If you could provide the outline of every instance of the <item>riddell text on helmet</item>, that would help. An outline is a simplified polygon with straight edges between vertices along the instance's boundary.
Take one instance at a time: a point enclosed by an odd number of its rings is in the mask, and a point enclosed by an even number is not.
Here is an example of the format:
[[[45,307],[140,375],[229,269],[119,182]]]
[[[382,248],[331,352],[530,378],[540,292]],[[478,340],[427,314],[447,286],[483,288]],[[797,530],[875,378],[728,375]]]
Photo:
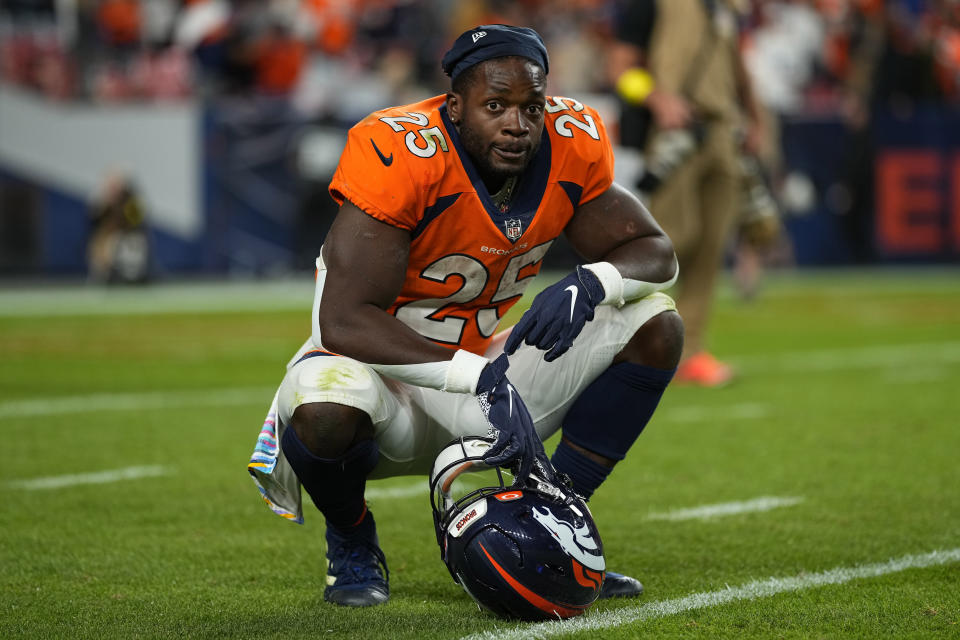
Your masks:
[[[477,512],[476,508],[474,508],[456,523],[456,529],[459,531],[475,517],[477,516]]]

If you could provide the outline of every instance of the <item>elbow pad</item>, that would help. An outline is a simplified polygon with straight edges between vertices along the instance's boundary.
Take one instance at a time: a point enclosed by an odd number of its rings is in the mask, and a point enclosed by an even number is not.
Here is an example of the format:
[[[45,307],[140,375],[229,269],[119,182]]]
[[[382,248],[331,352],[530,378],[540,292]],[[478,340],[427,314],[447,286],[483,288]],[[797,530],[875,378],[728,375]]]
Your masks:
[[[584,265],[584,268],[591,270],[601,282],[605,295],[600,304],[614,305],[619,308],[624,305],[626,301],[638,299],[669,288],[676,283],[679,273],[679,268],[676,257],[674,255],[674,274],[669,280],[659,283],[654,283],[622,277],[618,270],[610,262],[600,262]]]

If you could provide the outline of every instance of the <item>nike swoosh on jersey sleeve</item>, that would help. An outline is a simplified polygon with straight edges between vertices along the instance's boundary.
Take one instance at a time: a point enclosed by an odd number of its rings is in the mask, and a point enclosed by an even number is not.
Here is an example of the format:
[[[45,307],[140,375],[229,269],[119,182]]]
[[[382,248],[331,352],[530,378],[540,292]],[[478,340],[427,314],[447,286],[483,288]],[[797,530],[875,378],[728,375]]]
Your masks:
[[[370,141],[375,151],[379,157],[384,166],[388,167],[392,165],[393,161],[393,151],[388,157],[383,154],[377,146],[373,139],[370,137]]]

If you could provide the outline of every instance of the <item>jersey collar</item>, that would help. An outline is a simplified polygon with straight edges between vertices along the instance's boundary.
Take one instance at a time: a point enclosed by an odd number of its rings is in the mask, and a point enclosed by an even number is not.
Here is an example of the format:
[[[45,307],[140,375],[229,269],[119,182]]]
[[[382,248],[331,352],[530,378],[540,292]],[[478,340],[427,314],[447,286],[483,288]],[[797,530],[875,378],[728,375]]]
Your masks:
[[[550,140],[546,127],[544,127],[540,146],[536,154],[519,179],[518,191],[514,197],[510,209],[506,212],[501,212],[494,203],[474,164],[463,147],[457,130],[450,120],[447,112],[447,108],[444,103],[439,109],[442,121],[462,165],[483,207],[494,224],[509,242],[516,242],[521,236],[511,237],[508,233],[507,228],[516,229],[516,224],[506,225],[507,221],[519,221],[523,232],[531,225],[546,192],[551,166],[551,153]]]

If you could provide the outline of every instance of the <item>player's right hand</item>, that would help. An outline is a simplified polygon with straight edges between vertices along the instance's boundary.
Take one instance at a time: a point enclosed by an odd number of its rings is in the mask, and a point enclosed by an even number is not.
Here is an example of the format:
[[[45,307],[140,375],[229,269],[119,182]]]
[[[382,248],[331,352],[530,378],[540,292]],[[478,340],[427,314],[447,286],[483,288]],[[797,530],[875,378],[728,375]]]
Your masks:
[[[535,429],[529,411],[516,389],[505,376],[509,364],[505,353],[483,368],[477,386],[478,399],[495,433],[495,441],[482,457],[490,466],[519,466],[515,477],[518,482],[525,482],[534,466],[534,461],[538,460],[548,475],[552,468],[547,458],[541,441]]]
[[[544,360],[550,362],[558,358],[569,349],[587,322],[593,319],[596,306],[603,300],[605,293],[602,283],[590,269],[578,265],[574,272],[540,292],[534,299],[530,307],[512,329],[504,348],[505,353],[511,354],[524,342],[545,351]]]

